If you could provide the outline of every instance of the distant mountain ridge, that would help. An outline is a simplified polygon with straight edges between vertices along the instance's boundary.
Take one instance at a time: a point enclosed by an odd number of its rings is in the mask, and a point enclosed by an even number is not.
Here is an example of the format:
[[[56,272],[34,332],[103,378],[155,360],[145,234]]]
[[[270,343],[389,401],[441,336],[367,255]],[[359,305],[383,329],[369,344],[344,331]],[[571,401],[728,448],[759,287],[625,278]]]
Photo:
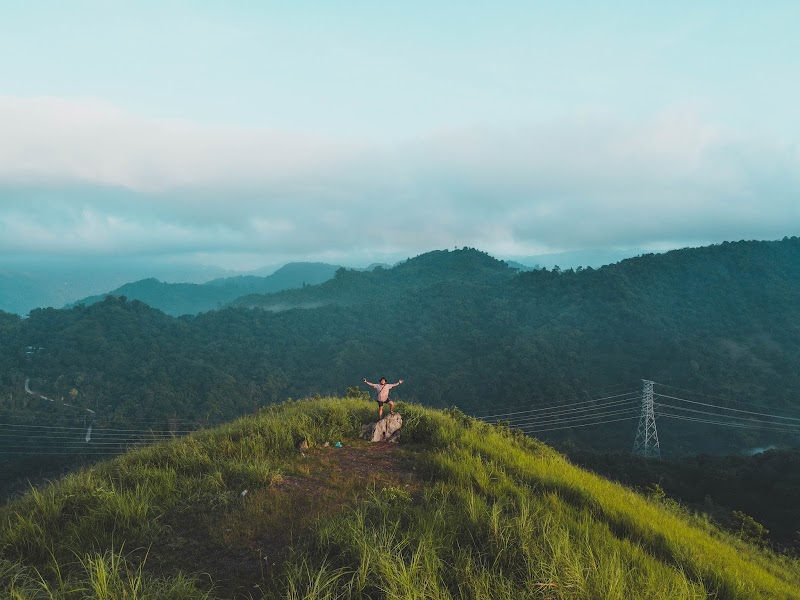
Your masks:
[[[0,262],[0,310],[23,315],[36,308],[71,306],[96,302],[108,294],[137,298],[148,298],[154,305],[174,315],[190,314],[213,309],[234,299],[224,295],[220,298],[189,286],[184,289],[158,290],[160,284],[207,284],[234,288],[238,284],[230,280],[238,279],[243,294],[272,292],[297,286],[294,280],[283,287],[260,286],[253,278],[269,276],[280,270],[277,265],[261,267],[252,271],[240,273],[213,266],[193,264],[149,263],[141,261],[111,261],[87,263],[75,257],[49,262],[11,258]],[[556,254],[508,259],[508,264],[514,268],[525,271],[557,264],[564,268],[582,265],[599,266],[631,256],[635,251],[576,251]],[[375,262],[364,268],[355,268],[354,271],[370,271],[376,268],[391,269],[395,264],[379,263]],[[201,299],[195,302],[180,299],[199,293]],[[308,284],[320,283],[322,279],[309,277]],[[159,296],[163,292],[163,303]]]
[[[562,269],[577,268],[599,268],[605,265],[614,264],[626,259],[646,254],[649,252],[640,248],[618,249],[575,250],[529,256],[513,256],[508,259],[509,264],[521,264],[533,268],[546,268],[551,269],[557,266]]]
[[[164,281],[175,281],[200,283],[232,273],[220,268],[202,265],[129,263],[124,261],[102,263],[89,265],[78,259],[73,258],[51,263],[10,259],[0,262],[0,310],[24,316],[33,309],[49,307],[62,307],[85,297],[114,289],[126,283],[148,277],[152,277]]]
[[[460,250],[437,250],[425,253],[401,262],[388,269],[380,265],[367,272],[359,270],[342,268],[338,269],[333,278],[318,285],[300,289],[288,289],[273,293],[252,293],[233,300],[227,306],[282,310],[293,307],[317,307],[330,304],[342,305],[359,304],[374,298],[388,298],[396,295],[433,286],[449,285],[460,286],[468,282],[478,282],[482,285],[492,285],[506,281],[516,276],[520,269],[481,251],[471,248]]]
[[[202,284],[184,283],[164,283],[154,278],[150,278],[126,284],[106,294],[91,296],[75,302],[71,306],[93,304],[102,300],[107,296],[123,296],[131,300],[139,300],[172,316],[191,315],[216,309],[242,295],[256,293],[268,293],[322,283],[333,277],[339,266],[325,263],[313,263],[297,262],[287,264],[268,276],[243,275],[215,279]]]

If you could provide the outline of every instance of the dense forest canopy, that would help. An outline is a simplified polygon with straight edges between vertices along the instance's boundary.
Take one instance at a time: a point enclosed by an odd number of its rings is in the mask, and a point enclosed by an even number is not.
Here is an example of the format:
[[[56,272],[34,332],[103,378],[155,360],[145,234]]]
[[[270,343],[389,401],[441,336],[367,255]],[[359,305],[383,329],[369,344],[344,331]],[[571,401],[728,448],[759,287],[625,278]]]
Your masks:
[[[86,427],[88,407],[98,428],[135,423],[174,430],[176,423],[218,422],[289,397],[345,392],[366,376],[406,380],[397,395],[435,406],[456,405],[468,413],[491,413],[500,407],[528,408],[589,398],[586,391],[623,384],[635,389],[643,378],[721,397],[743,399],[769,410],[800,408],[800,238],[771,242],[739,242],[638,257],[600,269],[519,271],[475,249],[429,252],[392,267],[363,272],[341,269],[326,283],[271,294],[244,296],[225,309],[176,318],[124,297],[111,297],[90,306],[32,311],[29,318],[0,314],[0,417],[7,423],[39,424],[44,413],[49,423]],[[796,439],[777,432],[716,428],[696,423],[666,423],[659,432],[665,454],[733,452],[759,445],[797,443]],[[584,448],[629,450],[636,426],[635,420],[600,427],[574,428],[541,436],[546,439]],[[41,436],[29,443],[17,436],[14,446],[42,448]],[[39,399],[39,395],[70,403],[72,407]],[[34,395],[23,391],[27,378]]]

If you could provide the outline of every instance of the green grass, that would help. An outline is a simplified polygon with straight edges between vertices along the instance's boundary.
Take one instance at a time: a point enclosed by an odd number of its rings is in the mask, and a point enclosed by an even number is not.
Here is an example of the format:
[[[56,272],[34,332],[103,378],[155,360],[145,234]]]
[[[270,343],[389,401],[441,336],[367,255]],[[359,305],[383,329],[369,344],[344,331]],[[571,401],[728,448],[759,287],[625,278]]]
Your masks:
[[[373,419],[373,405],[356,399],[326,399],[285,403],[213,430],[135,451],[56,481],[0,508],[0,598],[231,598],[232,588],[203,573],[203,565],[232,568],[269,541],[284,550],[274,565],[265,557],[259,574],[248,574],[248,597],[313,599],[380,598],[414,599],[607,598],[800,598],[800,568],[797,562],[745,543],[678,508],[663,505],[574,466],[556,452],[530,438],[466,418],[456,411],[442,412],[413,405],[399,406],[405,419],[400,448],[411,486],[335,470],[323,461],[337,456],[322,444],[341,440],[360,453],[356,439],[363,424]],[[296,448],[302,439],[313,447],[305,457]]]
[[[102,554],[94,553],[76,558],[76,576],[65,579],[56,564],[51,565],[52,571],[48,577],[36,569],[0,560],[0,590],[5,598],[16,600],[61,600],[78,599],[115,600],[205,600],[211,597],[208,593],[198,588],[195,579],[182,574],[177,574],[169,579],[146,577],[143,572],[145,561],[139,559],[133,563],[121,553],[111,550]]]
[[[406,409],[410,421],[407,433],[427,449],[420,456],[431,484],[415,502],[386,506],[376,497],[361,504],[358,509],[320,527],[318,537],[299,556],[305,568],[293,567],[290,588],[296,597],[479,598],[545,597],[560,598],[800,598],[800,571],[797,564],[745,544],[703,522],[657,504],[615,484],[570,465],[563,457],[538,443],[486,425],[418,407]],[[314,571],[308,569],[308,556],[318,555],[319,569],[331,579],[324,593],[313,592]],[[306,588],[297,588],[306,573]]]

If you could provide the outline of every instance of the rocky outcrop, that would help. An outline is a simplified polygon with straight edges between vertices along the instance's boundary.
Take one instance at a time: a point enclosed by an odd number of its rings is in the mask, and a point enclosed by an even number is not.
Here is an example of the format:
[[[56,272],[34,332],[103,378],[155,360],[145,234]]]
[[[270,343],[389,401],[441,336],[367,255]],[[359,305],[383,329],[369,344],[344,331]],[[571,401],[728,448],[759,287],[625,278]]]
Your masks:
[[[399,435],[399,431],[402,426],[402,418],[397,412],[386,417],[375,423],[371,423],[364,426],[363,436],[373,442],[391,441],[396,440]]]

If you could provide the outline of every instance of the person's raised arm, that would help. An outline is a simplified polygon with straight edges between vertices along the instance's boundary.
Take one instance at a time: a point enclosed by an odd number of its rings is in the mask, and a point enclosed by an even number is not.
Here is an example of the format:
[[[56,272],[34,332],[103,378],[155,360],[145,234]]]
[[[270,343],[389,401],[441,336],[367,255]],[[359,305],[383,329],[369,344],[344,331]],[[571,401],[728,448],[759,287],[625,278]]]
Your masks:
[[[400,379],[397,383],[388,385],[389,389],[393,388],[400,385],[400,384],[404,383],[404,380]]]
[[[364,377],[363,382],[371,387],[377,389],[379,386],[375,384],[370,382],[365,378]]]

